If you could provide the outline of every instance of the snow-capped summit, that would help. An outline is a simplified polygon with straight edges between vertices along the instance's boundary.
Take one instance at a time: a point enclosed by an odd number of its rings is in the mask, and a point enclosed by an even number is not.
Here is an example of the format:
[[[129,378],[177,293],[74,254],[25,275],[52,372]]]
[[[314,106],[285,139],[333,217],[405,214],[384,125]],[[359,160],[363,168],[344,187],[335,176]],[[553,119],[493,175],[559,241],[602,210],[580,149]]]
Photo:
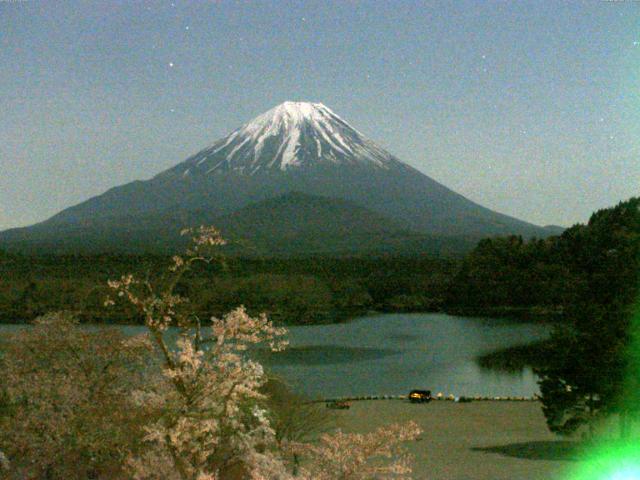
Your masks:
[[[322,164],[351,165],[364,165],[379,169],[386,169],[401,162],[358,131],[321,103],[287,101],[260,115],[217,142],[160,175],[178,175],[187,176],[208,175],[232,170],[245,175],[252,175],[271,170],[288,170],[294,168]]]

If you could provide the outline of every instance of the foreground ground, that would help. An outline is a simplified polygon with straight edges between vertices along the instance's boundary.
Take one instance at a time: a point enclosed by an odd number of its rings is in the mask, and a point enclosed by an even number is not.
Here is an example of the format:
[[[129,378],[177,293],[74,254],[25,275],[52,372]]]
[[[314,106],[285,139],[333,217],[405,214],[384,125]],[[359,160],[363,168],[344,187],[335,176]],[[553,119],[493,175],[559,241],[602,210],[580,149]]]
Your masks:
[[[564,473],[574,466],[573,445],[548,432],[539,402],[484,401],[460,404],[448,401],[435,401],[428,404],[412,404],[399,400],[355,401],[349,410],[338,411],[338,423],[346,431],[364,432],[389,423],[415,420],[424,431],[419,441],[409,445],[409,450],[415,456],[414,475],[415,480],[552,480],[565,478]]]

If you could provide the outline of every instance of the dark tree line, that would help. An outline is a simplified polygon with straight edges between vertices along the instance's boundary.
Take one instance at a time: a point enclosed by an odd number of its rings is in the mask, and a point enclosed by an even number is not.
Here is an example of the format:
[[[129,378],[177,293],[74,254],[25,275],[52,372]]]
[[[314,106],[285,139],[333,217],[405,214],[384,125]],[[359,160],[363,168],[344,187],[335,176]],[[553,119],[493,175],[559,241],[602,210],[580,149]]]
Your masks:
[[[560,316],[565,305],[572,303],[576,284],[580,282],[579,274],[570,268],[571,252],[563,251],[562,237],[552,237],[527,241],[518,236],[483,239],[472,252],[463,259],[447,291],[446,303],[450,311],[465,314],[521,316]]]
[[[347,258],[316,257],[300,258],[253,258],[227,257],[224,265],[203,266],[186,277],[178,287],[179,291],[189,296],[196,311],[204,318],[224,313],[242,303],[253,313],[265,311],[276,321],[287,323],[318,323],[339,321],[372,311],[433,311],[442,309],[447,286],[455,265],[451,260],[435,259],[425,256],[382,256],[374,258],[357,257]],[[131,271],[140,277],[159,275],[168,258],[161,256],[143,255],[52,255],[30,256],[0,254],[0,322],[28,322],[37,316],[53,310],[70,310],[76,312],[82,321],[98,323],[134,323],[142,320],[124,307],[105,309],[103,304],[108,292],[106,281]]]

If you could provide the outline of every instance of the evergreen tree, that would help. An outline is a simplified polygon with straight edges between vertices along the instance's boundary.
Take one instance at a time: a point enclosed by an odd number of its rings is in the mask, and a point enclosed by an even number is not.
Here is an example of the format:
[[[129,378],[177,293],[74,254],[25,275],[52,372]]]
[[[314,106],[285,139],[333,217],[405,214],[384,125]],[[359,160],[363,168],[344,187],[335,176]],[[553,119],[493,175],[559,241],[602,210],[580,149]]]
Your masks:
[[[634,301],[638,293],[638,279],[640,251],[640,198],[634,198],[613,208],[595,212],[586,226],[576,226],[568,230],[560,237],[559,246],[562,259],[580,280],[573,285],[574,297],[566,307],[566,319],[562,326],[556,328],[552,336],[549,352],[544,362],[537,370],[542,397],[543,411],[551,430],[558,433],[572,433],[585,424],[591,427],[595,418],[613,413],[627,413],[630,403],[626,397],[631,393],[624,386],[630,363],[629,349],[632,331],[632,321]]]

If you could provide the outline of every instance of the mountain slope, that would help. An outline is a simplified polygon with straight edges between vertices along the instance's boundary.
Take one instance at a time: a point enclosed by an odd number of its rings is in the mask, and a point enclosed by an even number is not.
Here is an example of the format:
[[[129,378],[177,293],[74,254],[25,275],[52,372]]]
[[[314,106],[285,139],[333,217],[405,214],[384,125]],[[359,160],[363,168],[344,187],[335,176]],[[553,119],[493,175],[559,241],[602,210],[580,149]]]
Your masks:
[[[82,244],[84,248],[105,249],[113,242],[119,249],[129,241],[132,249],[146,231],[173,231],[182,226],[225,218],[250,205],[293,192],[344,200],[394,222],[400,229],[428,235],[476,237],[510,234],[545,237],[550,233],[545,229],[487,209],[454,192],[396,158],[367,138],[323,105],[298,102],[286,102],[253,120],[186,160],[146,181],[137,181],[111,189],[103,194],[63,211],[46,221],[28,228],[0,232],[0,246],[10,244],[16,247],[22,242],[44,245],[58,249],[61,245]],[[283,204],[274,204],[271,208],[283,208]]]
[[[475,239],[458,237],[454,238],[432,236],[409,231],[400,224],[367,209],[343,200],[293,192],[248,206],[232,214],[216,219],[215,223],[221,230],[224,236],[241,247],[241,251],[248,253],[281,254],[290,255],[319,254],[398,253],[407,254],[428,251],[440,255],[460,254],[469,250],[475,245]]]

